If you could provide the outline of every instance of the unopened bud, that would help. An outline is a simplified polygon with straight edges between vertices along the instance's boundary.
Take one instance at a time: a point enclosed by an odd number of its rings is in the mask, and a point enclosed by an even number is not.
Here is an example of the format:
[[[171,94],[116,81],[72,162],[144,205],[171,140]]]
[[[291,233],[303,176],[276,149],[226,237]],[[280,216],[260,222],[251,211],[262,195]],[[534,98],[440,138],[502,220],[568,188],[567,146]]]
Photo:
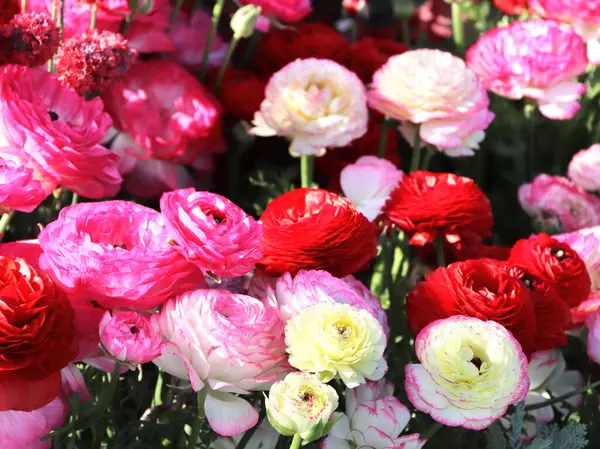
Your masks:
[[[230,25],[234,33],[234,39],[248,38],[253,34],[256,24],[261,12],[261,8],[257,6],[249,4],[237,10],[231,20]]]

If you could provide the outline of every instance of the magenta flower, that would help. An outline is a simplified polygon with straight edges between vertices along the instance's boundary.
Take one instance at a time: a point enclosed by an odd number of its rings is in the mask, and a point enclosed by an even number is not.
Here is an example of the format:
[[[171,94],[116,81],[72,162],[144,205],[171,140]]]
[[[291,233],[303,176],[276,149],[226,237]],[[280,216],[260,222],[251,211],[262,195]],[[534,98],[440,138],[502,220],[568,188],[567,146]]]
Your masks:
[[[10,148],[0,148],[0,214],[7,213],[12,210],[16,210],[24,212],[32,212],[49,194],[55,186],[40,182],[39,176],[30,165],[28,166],[29,161],[26,155],[17,149],[8,147]]]
[[[13,146],[21,149],[26,153],[34,167],[47,180],[63,186],[83,196],[97,199],[118,194],[122,180],[117,167],[119,157],[100,145],[104,134],[111,124],[111,119],[103,109],[102,100],[96,99],[87,102],[74,91],[60,83],[55,76],[43,70],[15,65],[8,65],[0,68],[0,146],[3,138],[7,140],[3,146]]]
[[[191,262],[197,265],[204,273],[209,272],[217,276],[232,277],[242,276],[248,273],[262,256],[261,242],[263,231],[262,223],[247,214],[239,207],[223,196],[208,192],[200,192],[190,188],[163,194],[160,202],[161,210],[176,250],[180,252]]]
[[[99,325],[99,331],[100,341],[104,350],[117,360],[135,365],[147,363],[160,356],[164,346],[160,332],[152,327],[149,319],[143,315],[132,311],[111,313],[106,311]]]
[[[82,203],[62,209],[57,220],[49,224],[39,235],[39,241],[44,253],[41,258],[40,264],[59,283],[72,299],[88,302],[94,301],[106,308],[131,308],[135,310],[154,309],[170,297],[204,284],[201,272],[192,264],[186,261],[169,243],[169,236],[162,216],[154,210],[127,201],[107,201],[95,203]]]
[[[577,100],[586,90],[585,84],[576,82],[575,78],[585,72],[588,62],[585,45],[581,37],[572,30],[553,21],[531,20],[514,22],[510,25],[493,29],[483,34],[467,52],[467,64],[480,78],[487,89],[499,95],[512,99],[530,98],[537,101],[540,112],[548,118],[560,120],[571,119],[581,107]]]
[[[600,191],[600,144],[595,144],[587,149],[581,150],[574,155],[568,167],[568,175],[571,180],[586,190],[591,191]]]
[[[309,15],[312,11],[311,0],[241,0],[242,5],[252,4],[261,7],[263,16],[286,22],[297,22]]]

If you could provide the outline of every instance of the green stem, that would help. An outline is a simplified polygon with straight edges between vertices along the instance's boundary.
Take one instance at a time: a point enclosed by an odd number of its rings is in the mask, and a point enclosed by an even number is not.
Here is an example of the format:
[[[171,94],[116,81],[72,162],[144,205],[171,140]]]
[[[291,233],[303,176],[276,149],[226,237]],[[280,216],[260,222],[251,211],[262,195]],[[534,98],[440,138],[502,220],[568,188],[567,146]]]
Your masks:
[[[0,242],[2,239],[2,237],[6,230],[13,216],[14,212],[10,212],[10,213],[3,214],[1,218],[0,219]]]
[[[572,391],[563,395],[555,397],[544,402],[540,403],[532,404],[525,407],[525,411],[531,411],[543,408],[554,404],[563,402],[568,399],[579,394],[583,394],[600,386],[600,381],[597,381],[586,386]]]
[[[203,54],[202,63],[200,71],[199,76],[201,82],[204,78],[208,69],[208,62],[212,46],[217,33],[217,27],[221,17],[225,0],[217,0],[213,9],[212,16],[211,25],[208,37],[205,46]]]
[[[188,447],[191,449],[195,449],[198,447],[197,444],[198,436],[200,432],[204,416],[203,411],[203,404],[205,397],[206,391],[205,393],[206,387],[197,393],[197,402],[198,414],[192,425],[190,436],[188,443]]]
[[[79,195],[73,192],[71,203],[71,205],[74,205],[78,203],[80,197],[79,196]]]
[[[172,28],[173,27],[178,15],[181,8],[183,6],[184,0],[176,0],[175,4],[171,13],[170,20],[170,28]]]
[[[529,141],[527,153],[526,170],[526,181],[530,181],[535,177],[536,135],[536,119],[537,107],[535,103],[527,101],[525,106],[524,113],[525,117],[529,122]]]
[[[57,12],[57,0],[52,0],[51,9],[51,18],[52,20],[56,20]],[[52,56],[48,62],[47,71],[52,74],[55,70],[54,61],[54,56]]]
[[[402,40],[404,45],[409,49],[411,44],[410,39],[410,34],[409,17],[402,16],[401,18],[401,22]]]
[[[419,170],[420,162],[421,145],[420,138],[420,133],[419,135],[420,130],[418,127],[416,130],[414,143],[413,146],[413,151],[411,163],[410,172],[413,172]]]
[[[58,17],[58,23],[60,31],[59,39],[61,44],[64,40],[64,22],[65,4],[65,0],[60,0],[59,14]]]
[[[438,267],[444,267],[446,266],[444,253],[443,242],[443,237],[438,237],[434,240],[434,244],[436,256],[436,260]]]
[[[464,47],[464,26],[462,18],[462,13],[460,1],[463,0],[453,0],[451,6],[452,26],[454,43],[459,51],[462,52]]]
[[[222,64],[219,70],[214,90],[217,97],[219,94],[220,85],[224,76],[227,67],[239,42],[239,39],[234,36],[231,41],[229,45],[228,49]]]
[[[385,158],[387,139],[388,130],[391,126],[392,122],[389,118],[385,117],[381,125],[380,136],[378,150],[378,154],[377,154],[379,158]]]
[[[28,0],[21,0],[21,12],[25,12],[26,11],[27,1]]]
[[[292,442],[290,446],[290,449],[299,449],[302,439],[300,436],[300,434],[295,434],[293,438]]]
[[[90,30],[93,31],[96,29],[97,13],[98,9],[98,5],[97,3],[93,3],[92,5],[90,17]]]
[[[301,174],[301,187],[311,187],[313,182],[314,164],[314,156],[302,155],[300,163],[301,167],[300,166]]]
[[[426,431],[421,434],[421,438],[427,440],[433,437],[440,429],[444,427],[443,423],[436,422],[430,426]]]
[[[153,404],[152,402],[153,407],[157,407],[163,403],[162,398],[163,384],[164,386],[164,380],[163,376],[164,376],[163,372],[159,370],[155,387],[153,398]]]

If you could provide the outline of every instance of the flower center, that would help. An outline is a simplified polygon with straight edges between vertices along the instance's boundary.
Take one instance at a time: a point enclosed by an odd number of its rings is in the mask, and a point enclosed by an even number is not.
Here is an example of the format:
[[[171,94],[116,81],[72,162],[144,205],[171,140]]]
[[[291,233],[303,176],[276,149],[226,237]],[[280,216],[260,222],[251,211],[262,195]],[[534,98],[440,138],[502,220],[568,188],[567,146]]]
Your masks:
[[[119,244],[109,245],[112,246],[114,248],[120,248],[126,250],[128,250],[128,247],[123,243],[117,243]]]
[[[552,256],[553,256],[560,261],[561,261],[565,258],[566,254],[564,250],[559,248],[553,248],[551,251]]]
[[[58,114],[55,112],[51,110],[49,110],[48,113],[52,121],[57,121],[59,118]]]
[[[139,328],[136,326],[131,326],[130,329],[131,334],[134,335],[138,334],[139,332]]]
[[[334,327],[337,332],[339,336],[345,339],[349,338],[352,334],[352,329],[346,324],[338,324],[334,325]]]

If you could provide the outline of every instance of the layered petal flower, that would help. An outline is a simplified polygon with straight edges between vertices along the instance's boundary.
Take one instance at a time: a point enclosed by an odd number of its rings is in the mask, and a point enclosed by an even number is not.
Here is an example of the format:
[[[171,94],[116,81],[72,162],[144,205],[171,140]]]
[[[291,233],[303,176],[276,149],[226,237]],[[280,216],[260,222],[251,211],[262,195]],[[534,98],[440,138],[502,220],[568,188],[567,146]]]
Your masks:
[[[9,212],[12,210],[18,210],[24,212],[32,212],[49,194],[51,189],[46,189],[49,183],[42,183],[39,179],[39,174],[35,172],[34,168],[30,166],[28,157],[22,152],[15,148],[0,148],[0,214]],[[55,187],[51,183],[50,187]]]
[[[240,0],[243,5],[252,4],[261,7],[263,15],[268,17],[286,22],[297,22],[309,15],[312,11],[311,0]]]
[[[568,167],[568,177],[579,186],[589,191],[600,191],[600,144],[595,144],[588,148],[580,151],[574,155]]]

